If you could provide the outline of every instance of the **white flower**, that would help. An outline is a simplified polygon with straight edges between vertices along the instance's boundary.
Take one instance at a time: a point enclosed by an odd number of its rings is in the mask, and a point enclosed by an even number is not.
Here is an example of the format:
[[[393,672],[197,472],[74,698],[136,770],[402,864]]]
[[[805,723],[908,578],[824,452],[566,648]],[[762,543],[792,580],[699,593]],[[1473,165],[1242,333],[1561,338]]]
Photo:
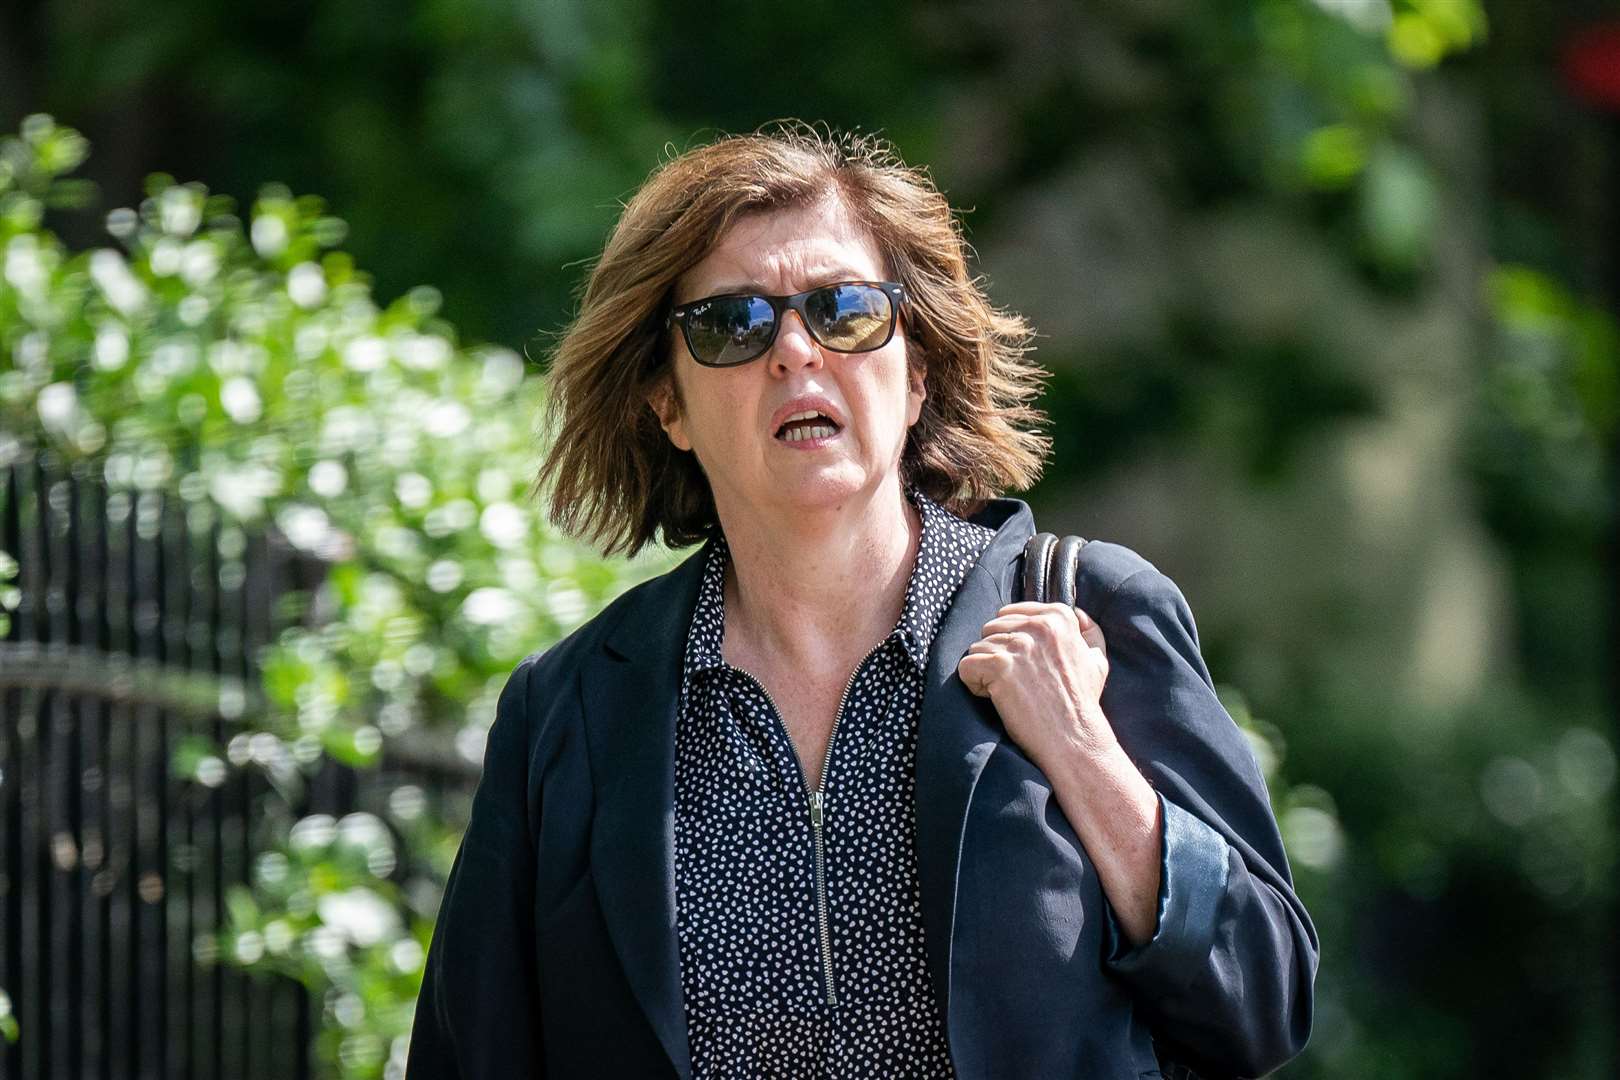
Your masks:
[[[24,233],[13,238],[6,247],[3,275],[19,292],[36,298],[43,295],[47,281],[47,274],[45,264],[39,253],[37,238],[30,234]]]
[[[293,546],[306,551],[315,551],[326,539],[331,526],[326,512],[315,506],[293,504],[285,507],[277,514],[276,521],[277,526]]]
[[[164,232],[182,236],[190,235],[201,222],[202,199],[196,191],[182,186],[173,186],[164,190],[160,199],[160,220]]]
[[[485,507],[480,519],[480,531],[495,546],[505,548],[515,547],[524,541],[527,531],[527,517],[521,508],[509,502],[497,502]]]
[[[340,495],[347,488],[348,476],[345,466],[340,462],[333,460],[320,460],[309,469],[307,482],[311,491],[327,499]]]
[[[387,358],[387,346],[380,338],[370,335],[354,338],[344,347],[342,355],[345,365],[350,369],[357,372],[369,372],[381,367]]]
[[[153,274],[164,277],[169,277],[178,274],[181,268],[183,250],[181,244],[172,238],[164,237],[153,244],[148,257],[148,264]]]
[[[374,891],[360,887],[354,887],[341,892],[325,894],[317,902],[317,911],[321,921],[359,947],[369,947],[397,934],[400,926],[398,912]]]
[[[258,517],[263,511],[263,500],[279,493],[281,480],[279,472],[264,466],[249,464],[238,467],[220,469],[210,478],[209,493],[213,500],[239,519],[250,520]]]
[[[320,449],[323,454],[335,456],[360,447],[368,443],[375,437],[376,427],[375,419],[355,406],[339,406],[326,413],[320,439]]]
[[[552,581],[546,591],[546,606],[551,616],[564,625],[572,625],[584,616],[588,608],[586,597],[576,586],[566,581]]]
[[[524,372],[523,361],[516,353],[504,348],[492,348],[485,353],[481,379],[482,388],[494,394],[503,394],[516,386],[521,382]]]
[[[373,814],[358,811],[347,814],[337,822],[338,837],[344,843],[368,849],[374,847],[383,846],[392,847],[392,837],[384,823]]]
[[[114,250],[101,249],[92,253],[90,261],[91,277],[109,304],[125,316],[133,315],[143,307],[147,297],[146,289],[134,275],[121,255]]]
[[[68,382],[56,382],[41,388],[37,395],[36,406],[42,421],[48,427],[63,433],[75,427],[78,414],[78,398],[74,385]]]
[[[296,850],[306,850],[325,847],[336,838],[336,823],[332,816],[327,814],[312,814],[294,824],[289,832],[289,844]]]
[[[449,559],[440,559],[431,564],[426,571],[425,580],[431,590],[440,593],[449,592],[457,587],[463,580],[464,572],[459,563]]]
[[[93,357],[95,366],[104,371],[113,371],[122,368],[129,358],[129,345],[128,338],[118,326],[109,323],[104,325],[97,331],[93,348]]]
[[[391,949],[389,955],[390,961],[396,971],[406,975],[413,974],[421,968],[424,958],[424,953],[420,944],[414,939],[406,937],[399,940]]]
[[[394,340],[394,351],[403,365],[416,370],[430,370],[440,368],[448,361],[451,350],[447,341],[437,336],[416,334],[402,334]]]
[[[496,625],[507,621],[518,615],[522,609],[515,596],[507,590],[499,587],[485,587],[472,591],[463,602],[462,613],[464,618],[477,625]]]
[[[413,472],[399,474],[395,481],[395,496],[402,505],[410,509],[419,509],[432,500],[433,491],[431,482],[421,474]]]
[[[252,246],[261,257],[270,258],[280,253],[285,249],[288,239],[288,230],[282,218],[274,214],[263,214],[253,220],[250,233]]]
[[[240,424],[249,424],[259,419],[262,413],[262,403],[255,384],[247,378],[239,376],[226,380],[221,386],[220,391],[221,406],[234,421]]]
[[[313,262],[303,262],[292,268],[288,273],[287,292],[291,299],[301,307],[308,309],[316,307],[324,300],[326,293],[326,283],[321,268]]]
[[[481,763],[487,746],[487,729],[474,725],[466,725],[459,730],[455,738],[455,747],[464,759],[475,764]]]
[[[424,429],[432,436],[442,438],[452,437],[464,431],[471,421],[471,417],[467,409],[456,401],[442,401],[430,408],[424,420]]]
[[[198,240],[186,245],[182,254],[180,273],[182,278],[195,289],[213,280],[217,273],[219,265],[218,253],[214,245],[206,240]]]

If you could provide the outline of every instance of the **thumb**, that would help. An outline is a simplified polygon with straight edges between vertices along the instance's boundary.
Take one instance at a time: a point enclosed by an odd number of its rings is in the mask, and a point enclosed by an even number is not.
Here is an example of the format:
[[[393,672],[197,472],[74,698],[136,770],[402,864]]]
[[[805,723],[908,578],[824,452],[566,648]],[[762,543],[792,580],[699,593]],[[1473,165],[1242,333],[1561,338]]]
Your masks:
[[[1074,610],[1078,620],[1082,636],[1089,646],[1096,648],[1105,648],[1105,639],[1101,626],[1087,613],[1077,605]]]
[[[988,657],[981,654],[968,653],[958,664],[957,673],[964,686],[972,693],[981,697],[990,697]]]

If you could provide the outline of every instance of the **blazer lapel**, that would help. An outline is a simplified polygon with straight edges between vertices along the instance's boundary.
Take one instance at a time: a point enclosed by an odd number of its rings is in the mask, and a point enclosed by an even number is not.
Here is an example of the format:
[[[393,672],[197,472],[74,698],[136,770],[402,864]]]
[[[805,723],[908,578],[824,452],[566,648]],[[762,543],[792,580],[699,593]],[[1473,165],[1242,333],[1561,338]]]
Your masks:
[[[680,1077],[691,1076],[677,937],[674,862],[674,739],[686,632],[708,548],[707,544],[670,573],[647,584],[631,597],[583,679],[586,718],[595,774],[608,778],[598,797],[591,839],[591,859],[605,923],[637,1000]]]
[[[920,718],[916,771],[917,831],[921,902],[928,960],[942,1014],[949,1028],[950,962],[954,930],[961,913],[957,885],[963,839],[973,792],[983,768],[1003,738],[1005,732],[991,702],[970,693],[956,674],[956,666],[1000,606],[1008,601],[1012,566],[1035,527],[1028,506],[1018,500],[994,500],[972,520],[999,529],[964,581],[943,618],[930,651]]]

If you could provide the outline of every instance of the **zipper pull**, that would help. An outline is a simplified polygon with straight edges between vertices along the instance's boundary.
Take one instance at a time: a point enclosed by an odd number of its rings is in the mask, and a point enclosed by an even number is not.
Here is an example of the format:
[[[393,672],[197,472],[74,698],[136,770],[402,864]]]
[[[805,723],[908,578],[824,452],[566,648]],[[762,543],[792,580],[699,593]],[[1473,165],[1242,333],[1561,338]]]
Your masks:
[[[812,826],[817,829],[822,828],[823,814],[823,791],[808,792],[809,807]]]

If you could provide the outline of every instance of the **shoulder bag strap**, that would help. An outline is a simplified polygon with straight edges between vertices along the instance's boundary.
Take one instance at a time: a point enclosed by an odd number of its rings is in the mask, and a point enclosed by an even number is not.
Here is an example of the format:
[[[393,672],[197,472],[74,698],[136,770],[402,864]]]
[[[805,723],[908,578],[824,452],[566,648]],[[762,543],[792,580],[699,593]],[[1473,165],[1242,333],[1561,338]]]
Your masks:
[[[1061,602],[1074,606],[1077,602],[1077,587],[1080,552],[1087,540],[1071,535],[1060,538],[1050,533],[1036,533],[1026,544],[1023,555],[1020,599],[1040,602]]]

